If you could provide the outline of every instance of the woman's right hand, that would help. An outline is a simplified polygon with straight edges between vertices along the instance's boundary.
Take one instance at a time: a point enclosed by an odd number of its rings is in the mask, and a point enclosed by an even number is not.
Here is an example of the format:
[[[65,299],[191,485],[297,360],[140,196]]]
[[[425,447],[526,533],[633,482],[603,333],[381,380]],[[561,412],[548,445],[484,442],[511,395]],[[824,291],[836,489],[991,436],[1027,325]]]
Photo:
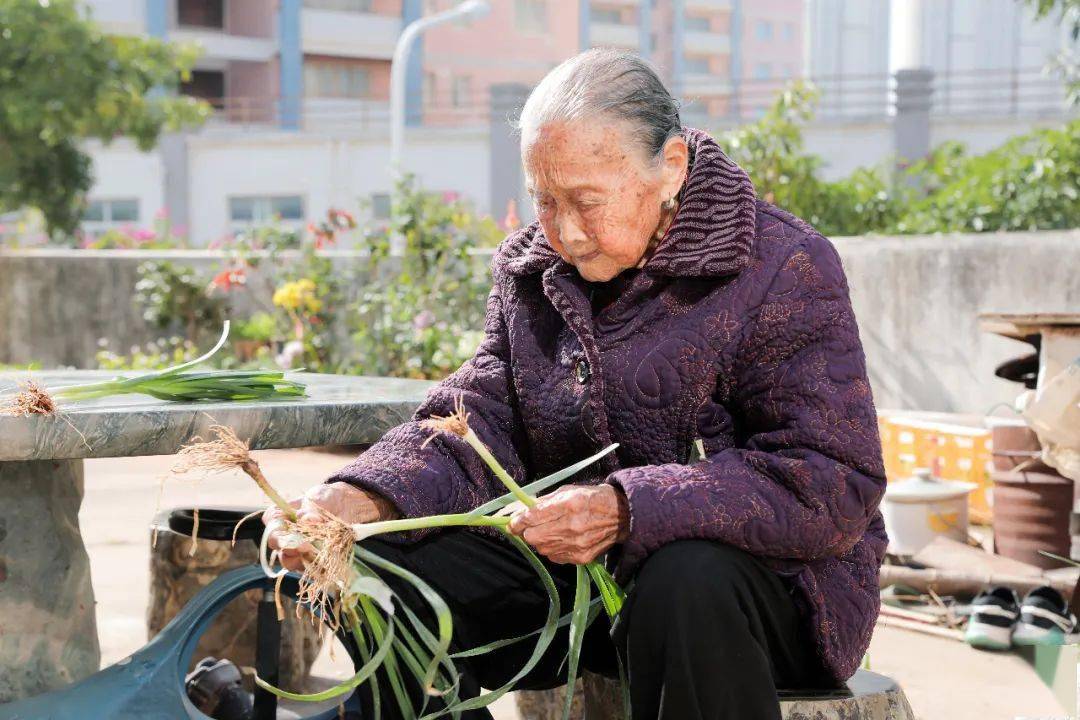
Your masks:
[[[288,503],[297,510],[298,520],[305,522],[317,522],[322,517],[317,509],[321,508],[347,523],[353,524],[395,519],[399,514],[393,504],[381,496],[343,482],[315,485],[299,497]],[[280,551],[281,564],[289,570],[301,572],[304,568],[304,559],[314,556],[314,548],[307,543],[295,548],[281,549],[282,530],[277,530],[271,533],[268,543],[270,548]],[[267,525],[284,517],[284,512],[276,506],[272,506],[263,513],[263,522]]]

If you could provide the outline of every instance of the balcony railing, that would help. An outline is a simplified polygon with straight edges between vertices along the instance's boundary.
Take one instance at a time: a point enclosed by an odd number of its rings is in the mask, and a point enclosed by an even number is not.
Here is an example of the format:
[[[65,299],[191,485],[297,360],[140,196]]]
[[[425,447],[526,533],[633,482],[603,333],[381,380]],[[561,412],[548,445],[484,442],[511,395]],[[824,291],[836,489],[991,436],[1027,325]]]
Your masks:
[[[299,127],[305,131],[345,133],[388,132],[390,125],[390,114],[388,101],[353,98],[331,98],[307,97],[300,102]],[[235,97],[203,98],[214,111],[208,126],[208,131],[235,130],[270,130],[282,126],[284,99],[275,96]],[[465,104],[456,104],[446,101],[425,103],[415,121],[409,124],[430,128],[458,128],[467,129],[487,127],[491,118],[490,101],[486,93],[478,93]]]
[[[964,71],[935,76],[932,81],[931,114],[937,117],[973,118],[1058,117],[1067,111],[1064,92],[1060,80],[1045,73],[1040,68]],[[883,74],[817,77],[806,80],[816,87],[820,95],[814,118],[826,121],[869,121],[886,119],[895,113],[895,94],[893,77]],[[745,79],[731,86],[725,116],[709,118],[723,125],[734,125],[758,118],[794,79],[777,78],[767,80]],[[715,87],[710,87],[700,75],[692,82],[689,76],[685,85],[689,113],[701,113],[701,104],[717,95]]]
[[[1034,68],[1020,71],[1002,70],[955,73],[934,78],[930,113],[940,119],[1004,119],[1020,117],[1063,117],[1070,113],[1060,81]],[[788,79],[744,80],[738,84],[721,75],[698,75],[684,79],[684,122],[717,130],[758,119],[792,81]],[[810,78],[821,94],[814,117],[823,122],[885,122],[895,111],[891,78],[885,74]],[[389,127],[389,107],[386,101],[351,98],[305,98],[300,104],[299,127],[312,132],[386,132]],[[418,116],[409,124],[429,128],[487,128],[491,122],[491,100],[487,91],[476,91],[454,103],[446,94],[424,103]],[[212,127],[264,129],[281,125],[282,101],[276,97],[211,99],[216,109]]]

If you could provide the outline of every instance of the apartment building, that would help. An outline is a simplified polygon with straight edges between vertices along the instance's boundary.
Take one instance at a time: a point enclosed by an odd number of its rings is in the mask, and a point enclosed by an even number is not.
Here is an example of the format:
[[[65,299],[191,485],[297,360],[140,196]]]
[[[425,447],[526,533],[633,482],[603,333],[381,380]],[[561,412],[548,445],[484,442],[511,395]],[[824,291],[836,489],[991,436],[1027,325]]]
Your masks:
[[[203,51],[183,92],[207,100],[216,110],[213,120],[197,134],[167,138],[157,152],[143,155],[122,142],[94,150],[97,176],[87,228],[96,231],[125,224],[146,225],[166,211],[201,245],[229,231],[276,216],[297,224],[317,217],[333,204],[384,216],[392,180],[386,158],[391,57],[401,29],[416,18],[450,8],[460,0],[87,0],[88,12],[111,33],[147,35],[200,45]],[[479,19],[443,25],[425,34],[415,47],[407,76],[407,121],[410,126],[409,166],[429,188],[463,191],[483,213],[503,211],[490,188],[490,133],[493,85],[513,84],[528,89],[557,63],[586,47],[625,47],[653,60],[673,90],[687,98],[687,122],[703,125],[738,109],[731,96],[745,77],[764,72],[755,54],[787,53],[792,59],[776,62],[776,73],[798,73],[803,0],[493,0],[489,14]],[[751,55],[740,59],[740,47],[747,47]]]
[[[804,64],[823,92],[820,110],[825,117],[846,118],[876,117],[887,110],[891,88],[889,75],[897,69],[897,44],[892,37],[891,16],[897,10],[915,13],[918,36],[914,52],[919,66],[933,71],[933,111],[955,117],[1014,117],[1044,113],[1058,115],[1063,97],[1059,81],[1043,72],[1048,57],[1071,42],[1066,24],[1052,15],[1036,21],[1028,4],[1011,0],[904,0],[903,6],[889,0],[808,0],[805,26],[809,37]],[[983,149],[1000,137],[992,132],[983,142],[974,142],[975,149]]]
[[[675,91],[699,102],[703,112],[713,118],[731,112],[731,92],[743,80],[793,76],[801,73],[803,0],[492,0],[490,14],[478,20],[444,26],[426,34],[418,44],[409,74],[409,115],[411,123],[463,124],[484,116],[492,84],[516,82],[530,87],[555,64],[583,48],[600,46],[628,48],[654,60]],[[391,58],[401,28],[418,17],[449,8],[459,0],[87,0],[92,15],[111,32],[144,34],[201,45],[204,50],[185,92],[208,100],[218,111],[217,121],[312,130],[342,127],[357,129],[386,122]]]
[[[1053,19],[1036,23],[1016,0],[494,0],[486,17],[434,27],[416,44],[407,74],[405,166],[429,189],[452,191],[472,200],[478,211],[501,217],[512,194],[498,168],[517,162],[495,138],[507,108],[493,107],[493,87],[511,84],[526,91],[554,65],[583,48],[606,46],[630,49],[653,61],[669,86],[684,102],[685,123],[716,131],[758,116],[790,79],[810,74],[824,92],[818,115],[823,124],[807,134],[811,149],[829,158],[836,174],[890,155],[890,13],[899,2],[921,4],[920,39],[925,64],[934,71],[935,143],[950,138],[970,139],[975,150],[988,147],[1021,128],[1031,114],[1061,117],[1060,89],[1038,71],[1045,57],[1069,40]],[[149,155],[122,141],[93,149],[96,177],[88,229],[147,224],[166,211],[196,244],[208,244],[223,234],[276,216],[296,224],[318,219],[330,206],[385,217],[393,177],[389,164],[389,85],[391,57],[402,28],[417,18],[452,7],[460,0],[86,0],[90,12],[109,31],[200,43],[204,51],[184,91],[206,99],[218,110],[212,122],[197,133],[168,137]]]

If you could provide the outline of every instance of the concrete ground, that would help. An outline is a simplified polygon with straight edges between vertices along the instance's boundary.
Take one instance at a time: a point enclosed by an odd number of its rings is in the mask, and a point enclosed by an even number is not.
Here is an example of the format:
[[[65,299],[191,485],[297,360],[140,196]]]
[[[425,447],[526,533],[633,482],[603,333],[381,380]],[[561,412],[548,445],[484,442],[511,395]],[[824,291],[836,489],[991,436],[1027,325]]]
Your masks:
[[[196,483],[169,478],[158,501],[160,482],[173,462],[171,457],[90,460],[86,464],[86,494],[80,519],[91,561],[103,665],[112,664],[146,643],[145,615],[149,580],[149,522],[157,507],[191,506],[200,504],[265,505],[265,499],[244,475],[221,475]],[[1023,717],[1062,717],[1066,714],[1021,658],[1008,653],[978,652],[961,643],[894,628],[878,627],[870,648],[872,670],[894,677],[902,685],[918,718],[929,720],[941,718],[990,720]],[[256,453],[268,478],[284,494],[292,497],[348,462],[349,456],[309,451],[264,451]],[[344,651],[331,660],[325,651],[316,664],[316,675],[343,679],[352,673],[343,663]],[[496,720],[518,720],[509,696],[495,706]]]

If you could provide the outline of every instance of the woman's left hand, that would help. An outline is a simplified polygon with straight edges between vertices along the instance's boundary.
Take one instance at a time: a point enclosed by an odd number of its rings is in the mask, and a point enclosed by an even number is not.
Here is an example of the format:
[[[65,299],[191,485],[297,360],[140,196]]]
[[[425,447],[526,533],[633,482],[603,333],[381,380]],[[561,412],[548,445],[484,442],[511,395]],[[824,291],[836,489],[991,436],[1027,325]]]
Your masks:
[[[584,564],[592,561],[604,553],[613,545],[626,539],[629,532],[629,507],[623,492],[614,486],[605,484],[597,486],[567,486],[539,499],[535,507],[520,509],[512,515],[510,529],[553,563]]]

